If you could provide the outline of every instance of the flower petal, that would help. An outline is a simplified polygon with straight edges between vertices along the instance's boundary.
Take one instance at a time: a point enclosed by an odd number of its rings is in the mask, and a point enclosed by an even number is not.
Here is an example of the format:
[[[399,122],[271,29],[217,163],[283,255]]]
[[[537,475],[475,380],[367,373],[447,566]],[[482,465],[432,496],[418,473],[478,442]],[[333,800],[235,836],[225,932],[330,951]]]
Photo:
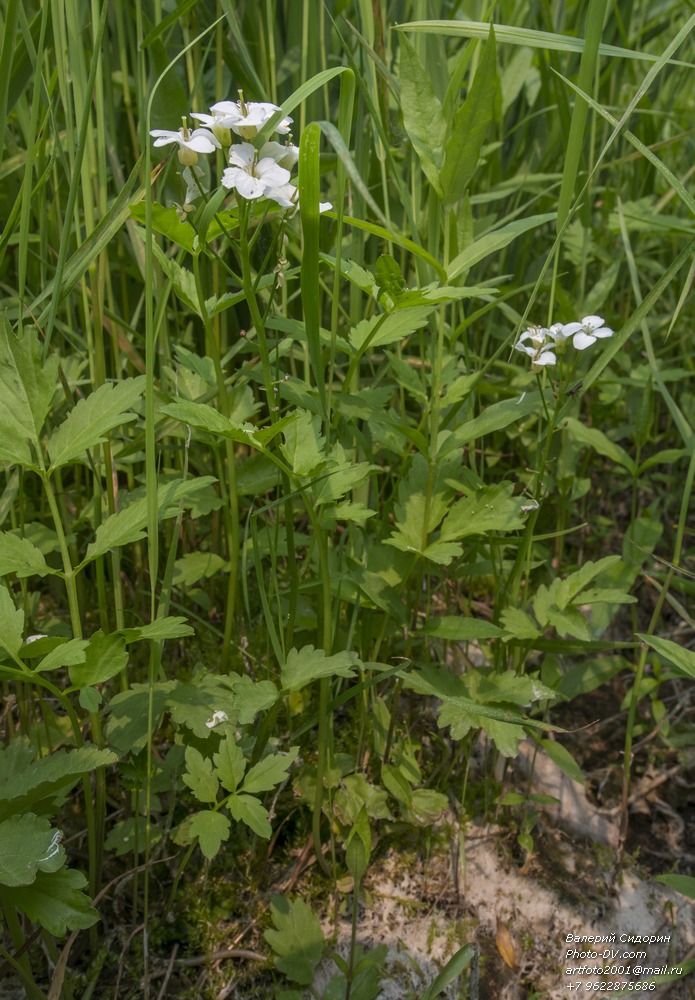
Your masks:
[[[256,153],[255,147],[252,144],[245,142],[232,145],[229,152],[229,164],[243,169],[247,172],[251,171]]]
[[[583,331],[581,331],[575,335],[573,339],[573,346],[578,350],[584,350],[596,342],[596,337]]]
[[[592,332],[596,329],[602,326],[604,321],[603,318],[595,315],[590,315],[582,318],[581,325],[585,328],[586,332]]]

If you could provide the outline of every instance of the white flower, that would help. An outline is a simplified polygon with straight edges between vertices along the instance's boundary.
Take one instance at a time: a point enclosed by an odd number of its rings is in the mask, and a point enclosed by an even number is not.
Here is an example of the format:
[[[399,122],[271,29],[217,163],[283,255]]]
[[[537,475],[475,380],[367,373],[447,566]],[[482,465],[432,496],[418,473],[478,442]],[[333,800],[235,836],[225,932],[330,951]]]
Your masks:
[[[220,148],[220,142],[211,132],[203,128],[192,130],[188,129],[184,118],[182,127],[178,131],[160,130],[151,130],[149,134],[155,138],[154,145],[156,147],[167,145],[176,142],[179,146],[178,156],[181,163],[185,166],[191,166],[197,163],[199,153],[208,154],[214,152],[216,148]]]
[[[259,158],[270,157],[281,166],[289,170],[293,168],[298,161],[299,151],[298,147],[289,143],[283,145],[275,141],[269,141],[264,144],[259,151]]]
[[[595,315],[585,316],[581,321],[567,324],[563,327],[563,334],[564,338],[572,337],[574,347],[578,350],[583,350],[595,343],[597,339],[608,338],[614,334],[610,328],[604,326],[604,319]]]
[[[240,91],[240,102],[224,101],[218,102],[210,108],[211,114],[192,113],[192,117],[201,121],[210,128],[217,129],[230,129],[245,139],[252,139],[263,126],[280,108],[273,104],[265,102],[245,102]],[[281,134],[289,134],[292,117],[286,117],[275,126],[275,131]]]
[[[237,191],[240,196],[250,201],[265,196],[273,189],[281,188],[289,182],[290,171],[281,166],[270,156],[259,158],[259,153],[249,142],[231,146],[229,157],[231,166],[224,171],[221,183],[226,188]]]
[[[536,326],[532,326],[521,334],[514,348],[526,354],[532,358],[532,370],[537,371],[542,367],[557,364],[557,357],[553,350],[555,344],[546,342],[551,333],[549,329]]]
[[[561,323],[557,323],[549,327],[547,332],[554,341],[557,346],[562,346],[568,338],[570,334],[567,334],[566,329]]]

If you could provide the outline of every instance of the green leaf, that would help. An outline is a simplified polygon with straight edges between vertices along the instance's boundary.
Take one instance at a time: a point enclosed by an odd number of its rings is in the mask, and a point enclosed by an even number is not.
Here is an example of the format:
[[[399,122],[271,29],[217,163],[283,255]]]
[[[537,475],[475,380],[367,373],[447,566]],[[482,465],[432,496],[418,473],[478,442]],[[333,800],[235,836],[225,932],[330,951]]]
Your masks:
[[[496,431],[501,430],[533,413],[539,413],[542,409],[542,402],[539,392],[531,392],[517,398],[503,401],[487,406],[479,416],[462,424],[449,436],[440,449],[439,458],[473,440],[476,440]]]
[[[308,905],[301,899],[291,900],[287,897],[279,895],[272,897],[270,906],[271,916],[276,929],[265,930],[264,937],[276,955],[275,966],[290,980],[301,985],[308,985],[312,983],[315,970],[322,958],[324,947],[324,939],[320,921]]]
[[[194,244],[196,237],[196,232],[191,224],[180,220],[177,210],[173,205],[167,208],[153,201],[152,206],[152,226],[154,230],[193,255],[195,253]],[[144,226],[146,221],[146,206],[142,202],[130,206],[130,215]]]
[[[181,399],[174,402],[161,407],[161,412],[194,428],[241,443],[251,446],[259,450],[263,450],[262,443],[256,435],[257,429],[252,423],[237,424],[226,417],[210,405]]]
[[[94,541],[88,546],[86,555],[79,568],[83,568],[89,562],[115,548],[135,542],[144,537],[147,520],[147,499],[143,498],[133,502],[122,510],[110,516],[97,528]],[[194,504],[198,495],[206,490],[208,486],[217,481],[212,477],[204,476],[185,481],[178,479],[160,485],[158,489],[158,506],[160,519],[177,516],[181,505],[185,508]]]
[[[521,641],[538,638],[542,634],[533,621],[523,610],[515,608],[507,608],[500,614],[500,620],[506,632],[507,632],[516,639]]]
[[[227,734],[220,744],[219,749],[213,756],[213,760],[215,767],[215,774],[224,788],[231,793],[235,792],[243,777],[246,766],[246,761],[241,749],[231,735]]]
[[[345,849],[346,865],[356,884],[362,880],[368,869],[371,852],[371,830],[366,810],[363,805],[355,820],[347,840]]]
[[[178,298],[199,317],[202,318],[201,305],[199,301],[193,272],[179,264],[174,259],[167,256],[156,241],[152,241],[151,248],[166,277],[170,280]],[[136,226],[138,234],[144,239],[145,231]]]
[[[400,39],[400,103],[405,130],[418,156],[422,169],[441,200],[443,195],[440,174],[447,123],[426,70],[406,36],[402,35]]]
[[[265,839],[270,839],[272,832],[268,812],[259,800],[250,795],[240,794],[234,794],[228,800],[228,807],[234,819],[238,822],[243,822],[257,835]]]
[[[163,616],[146,625],[119,630],[118,634],[122,636],[127,644],[141,640],[155,640],[160,641],[187,637],[195,634],[195,630],[189,625],[183,616]]]
[[[197,799],[202,802],[216,802],[219,783],[217,776],[213,772],[213,762],[208,757],[204,757],[195,747],[189,746],[185,750],[186,771],[183,775],[182,781],[190,788]]]
[[[449,807],[449,801],[446,795],[434,789],[417,789],[413,792],[410,807],[419,823],[426,825],[431,825],[446,812]]]
[[[268,680],[253,682],[247,675],[230,675],[226,680],[234,695],[234,703],[239,715],[239,723],[244,726],[253,723],[258,712],[268,709],[274,705],[278,698],[278,691],[274,683]]]
[[[585,784],[585,778],[581,769],[574,758],[566,748],[561,744],[553,740],[547,739],[541,739],[541,745],[544,751],[563,773],[573,780],[581,784]]]
[[[222,843],[228,839],[231,829],[231,822],[223,813],[208,810],[195,813],[191,818],[188,831],[192,838],[197,836],[202,853],[208,860],[212,860],[219,852]]]
[[[695,900],[695,878],[689,876],[673,874],[663,874],[655,877],[655,880],[688,897]]]
[[[63,866],[65,859],[65,849],[61,846],[62,834],[59,830],[53,830],[48,819],[40,818],[32,813],[26,813],[22,815],[16,815],[0,823],[0,842],[3,846],[0,856],[0,884],[4,886],[26,886],[33,882],[38,871],[54,872]]]
[[[293,419],[285,428],[283,432],[285,442],[281,447],[282,452],[297,476],[306,476],[316,469],[326,458],[323,451],[325,443],[325,438],[321,433],[321,418],[317,415],[313,415],[305,410],[300,410],[293,414]]]
[[[313,645],[306,645],[300,650],[293,648],[289,653],[285,663],[281,670],[281,681],[284,692],[299,691],[308,684],[323,677],[340,677],[349,678],[354,677],[355,668],[362,664],[356,653],[345,651],[327,657],[323,649],[315,649]]]
[[[482,147],[499,104],[499,87],[497,79],[495,35],[491,25],[488,41],[484,48],[475,76],[466,99],[455,115],[452,132],[446,143],[444,163],[441,172],[441,182],[445,204],[458,202],[464,195],[478,163]]]
[[[418,306],[372,317],[361,321],[349,331],[349,341],[355,354],[359,356],[369,348],[389,345],[400,341],[427,324],[427,319],[438,304],[434,300],[431,304]]]
[[[222,557],[212,552],[190,552],[175,561],[173,584],[178,587],[189,587],[202,579],[207,579],[219,572],[226,569],[228,565]]]
[[[40,660],[34,668],[35,672],[47,672],[83,663],[86,657],[87,640],[81,639],[71,639],[59,644]]]
[[[440,638],[450,641],[466,641],[499,637],[504,635],[504,630],[487,621],[460,616],[442,616],[431,620],[417,633]]]
[[[664,658],[688,676],[695,679],[695,652],[671,640],[653,636],[643,633],[637,633],[638,638],[656,651],[658,655]]]
[[[623,466],[632,476],[636,476],[636,465],[634,461],[621,446],[612,441],[600,429],[587,427],[575,418],[569,417],[562,420],[562,425],[573,439],[580,443],[590,447],[599,454],[610,459],[617,464]]]
[[[73,784],[84,775],[113,763],[118,759],[113,751],[84,746],[68,752],[63,749],[55,750],[51,755],[32,762],[27,761],[13,771],[7,771],[8,762],[11,758],[11,748],[0,750],[0,775],[4,776],[0,783],[0,820],[19,813],[25,812],[38,803]]]
[[[8,589],[0,583],[0,649],[4,648],[12,657],[17,657],[22,644],[22,639],[24,628],[24,611],[15,607],[14,601]]]
[[[522,529],[525,524],[525,519],[522,515],[522,508],[529,503],[523,496],[513,497],[514,484],[505,481],[491,486],[484,486],[457,501],[442,524],[441,539],[445,541],[457,541],[468,536],[493,532],[507,532]]]
[[[476,240],[457,255],[447,268],[447,280],[451,281],[464,271],[469,270],[474,264],[506,247],[519,236],[533,229],[549,224],[556,220],[556,212],[551,212],[513,221],[508,223]]]
[[[51,461],[51,471],[72,461],[105,440],[112,429],[136,418],[136,414],[129,411],[142,395],[145,387],[145,375],[113,383],[105,383],[87,397],[80,399],[64,420],[50,436],[47,447]]]
[[[29,467],[36,467],[41,454],[40,434],[51,404],[56,385],[59,360],[56,355],[50,355],[44,361],[37,331],[32,327],[26,327],[19,337],[15,336],[6,317],[3,313],[0,317],[0,460]]]
[[[413,552],[446,564],[459,552],[458,548],[449,552],[435,549],[428,545],[428,535],[437,528],[446,514],[454,495],[454,489],[446,481],[459,470],[460,464],[459,455],[437,463],[430,481],[430,468],[424,456],[417,454],[413,458],[409,472],[399,483],[398,500],[394,507],[395,530],[384,543],[406,552]]]
[[[58,938],[64,936],[67,930],[79,930],[91,927],[100,919],[97,911],[92,906],[89,897],[80,890],[86,886],[87,880],[80,872],[64,868],[55,872],[38,872],[35,880],[31,885],[4,889],[3,894],[4,900],[24,914],[33,922],[45,928],[49,933]]]
[[[457,982],[465,969],[469,966],[476,953],[475,947],[468,945],[464,945],[451,957],[423,994],[420,1000],[434,1000],[450,985]]]
[[[84,651],[85,655],[84,659],[69,666],[69,674],[72,685],[78,688],[88,686],[92,686],[106,682],[120,673],[125,669],[128,663],[128,654],[124,637],[116,632],[105,636],[102,630],[98,630],[89,640]]]
[[[22,538],[12,532],[0,532],[0,577],[13,573],[20,579],[33,575],[43,576],[54,572],[47,564],[41,551],[26,538]]]
[[[352,826],[362,808],[366,810],[367,815],[373,819],[392,819],[385,790],[370,784],[362,773],[347,774],[341,781],[341,786],[336,793],[334,799],[334,812],[341,823],[346,826]]]
[[[106,727],[106,732],[109,744],[122,754],[139,751],[148,743],[150,701],[150,686],[146,684],[132,684],[130,690],[113,695],[106,707],[109,715]],[[152,689],[152,731],[156,732],[161,722],[164,712],[167,695],[176,685],[175,681],[157,682]]]
[[[272,789],[287,778],[287,772],[296,759],[299,752],[299,746],[294,746],[285,754],[276,754],[267,756],[249,769],[246,775],[241,791],[245,793],[256,793]]]

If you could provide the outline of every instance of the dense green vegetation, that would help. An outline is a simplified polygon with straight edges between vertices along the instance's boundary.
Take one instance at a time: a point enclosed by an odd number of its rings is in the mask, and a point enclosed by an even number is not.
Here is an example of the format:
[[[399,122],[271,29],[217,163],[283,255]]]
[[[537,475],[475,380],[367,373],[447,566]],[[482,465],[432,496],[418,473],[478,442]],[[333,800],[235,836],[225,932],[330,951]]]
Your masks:
[[[695,466],[691,283],[693,242],[693,19],[680,3],[465,4],[452,0],[277,0],[126,4],[2,0],[0,67],[0,674],[3,686],[0,860],[3,972],[32,998],[108,996],[117,964],[98,941],[128,923],[128,964],[120,995],[157,997],[150,964],[160,945],[201,946],[190,917],[202,885],[226,872],[233,910],[237,884],[252,885],[261,902],[252,915],[269,958],[256,995],[301,999],[327,946],[316,915],[297,891],[274,897],[269,856],[308,846],[318,862],[313,891],[348,893],[354,945],[324,996],[360,1000],[378,997],[383,949],[360,950],[358,900],[374,853],[444,827],[449,837],[503,801],[494,762],[530,739],[572,777],[582,781],[582,764],[563,742],[575,700],[608,684],[622,693],[622,834],[614,865],[622,865],[638,739],[677,756],[693,744],[692,720],[673,708],[694,677],[691,491]],[[463,996],[473,995],[477,953],[471,938],[426,997],[457,981]],[[520,811],[516,833],[521,858],[534,852],[533,823]]]

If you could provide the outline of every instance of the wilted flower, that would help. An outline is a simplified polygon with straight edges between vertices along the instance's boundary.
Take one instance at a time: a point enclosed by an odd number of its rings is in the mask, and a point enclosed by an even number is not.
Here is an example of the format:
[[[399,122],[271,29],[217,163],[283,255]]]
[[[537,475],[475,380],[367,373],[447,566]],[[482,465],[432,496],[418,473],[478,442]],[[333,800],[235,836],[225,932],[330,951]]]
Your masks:
[[[557,364],[557,358],[554,352],[554,342],[547,343],[548,337],[552,335],[550,330],[537,326],[532,326],[521,334],[514,348],[528,355],[532,360],[532,370],[538,371],[543,367]]]
[[[228,714],[222,710],[215,710],[212,715],[205,723],[206,727],[210,729],[214,728],[220,724],[228,721]]]
[[[187,127],[186,119],[184,116],[182,126],[178,131],[160,130],[151,130],[149,134],[155,138],[154,147],[167,145],[176,142],[179,146],[178,156],[181,163],[185,166],[191,166],[198,162],[198,153],[210,154],[217,148],[220,148],[220,142],[211,132],[203,128],[191,130]]]
[[[563,327],[563,334],[564,338],[572,337],[573,346],[578,350],[583,350],[595,343],[597,339],[608,338],[612,336],[613,332],[610,328],[604,326],[604,319],[595,315],[585,316],[581,321],[567,324]]]
[[[224,170],[221,184],[226,188],[237,191],[240,196],[247,200],[252,200],[267,196],[274,189],[281,188],[289,182],[290,171],[281,166],[270,156],[259,157],[259,152],[249,143],[244,142],[231,147],[229,155],[230,167]]]

